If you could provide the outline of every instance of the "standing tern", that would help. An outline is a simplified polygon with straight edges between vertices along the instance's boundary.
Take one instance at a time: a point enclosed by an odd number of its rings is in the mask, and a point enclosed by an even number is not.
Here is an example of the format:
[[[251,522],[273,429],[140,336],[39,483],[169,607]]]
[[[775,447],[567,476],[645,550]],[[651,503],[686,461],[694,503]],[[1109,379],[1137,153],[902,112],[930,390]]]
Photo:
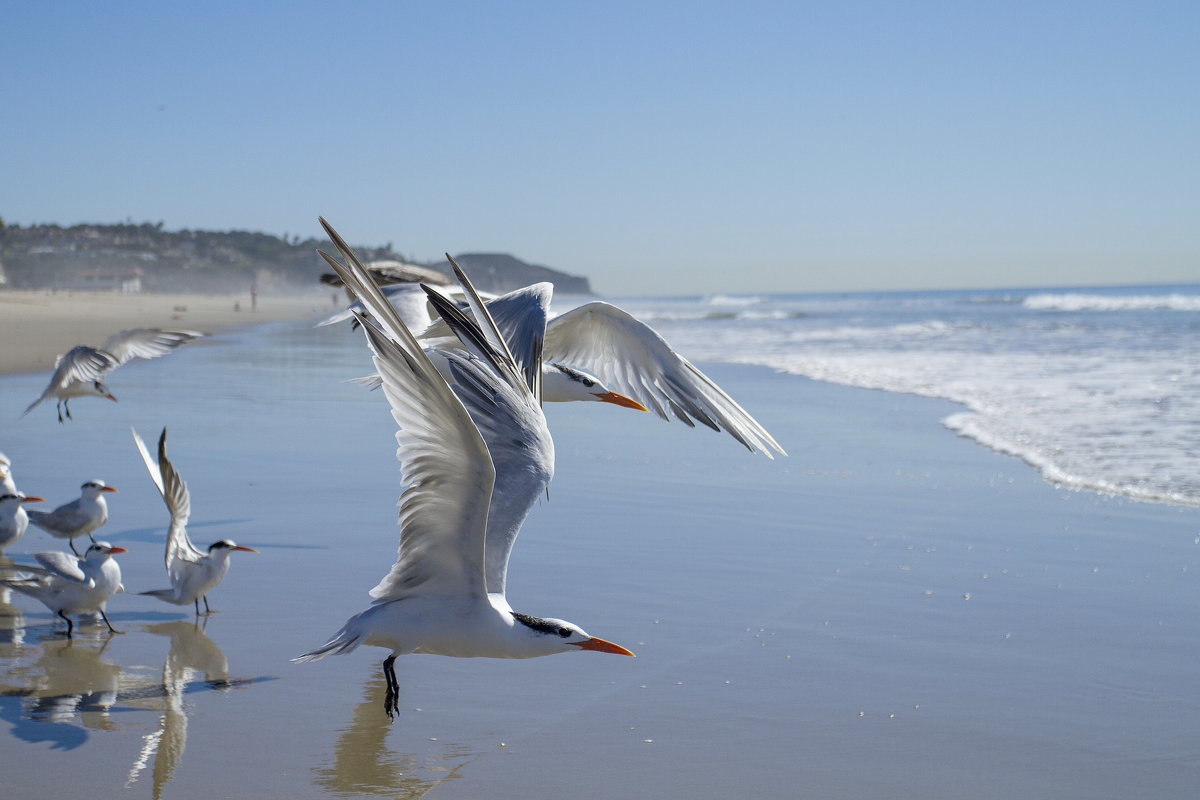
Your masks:
[[[11,461],[4,453],[0,453],[0,494],[17,494],[17,489],[11,471]]]
[[[207,594],[221,582],[229,570],[231,553],[235,551],[259,552],[255,549],[222,539],[210,545],[207,552],[198,549],[189,538],[186,527],[190,514],[190,495],[186,483],[176,471],[166,453],[166,428],[163,428],[158,445],[158,464],[154,462],[143,441],[136,431],[131,429],[135,442],[152,480],[160,492],[170,513],[171,520],[166,539],[165,566],[172,588],[139,592],[176,605],[194,604],[196,616],[201,616],[199,603],[202,598],[205,606],[204,617],[214,612],[207,602]]]
[[[62,552],[37,553],[34,557],[42,567],[15,565],[11,568],[19,574],[15,577],[2,579],[0,583],[40,601],[51,611],[67,622],[67,637],[71,638],[74,625],[68,614],[98,611],[111,633],[120,633],[110,624],[105,611],[106,601],[117,592],[123,591],[120,567],[111,556],[129,551],[102,541],[93,543],[82,558],[74,558]]]
[[[98,396],[117,401],[102,381],[111,370],[135,358],[149,359],[159,357],[188,342],[208,334],[195,331],[148,328],[134,328],[119,332],[109,337],[100,348],[80,344],[57,358],[55,371],[42,395],[27,407],[22,416],[44,401],[56,398],[59,422],[71,417],[69,399],[83,396]]]
[[[27,496],[20,492],[9,493],[5,491],[0,497],[0,551],[16,542],[24,533],[28,525],[28,516],[22,504],[30,502],[43,502],[43,498],[32,496]]]
[[[100,479],[94,479],[82,484],[80,498],[48,511],[31,509],[27,512],[30,522],[56,538],[67,539],[73,552],[78,556],[78,552],[73,543],[74,538],[87,535],[95,542],[92,532],[108,521],[108,509],[103,493],[114,493],[118,491],[115,487],[110,486]]]
[[[526,658],[583,650],[633,655],[623,647],[589,635],[572,623],[513,612],[500,588],[514,540],[525,517],[552,477],[554,457],[552,441],[539,403],[497,333],[474,331],[472,352],[449,350],[440,352],[456,384],[453,390],[365,272],[360,261],[324,219],[320,220],[346,263],[324,256],[382,327],[360,318],[397,425],[398,458],[406,487],[400,497],[400,538],[398,558],[387,576],[371,591],[373,605],[352,617],[323,645],[293,660],[303,662],[352,651],[364,643],[392,651],[382,664],[387,686],[385,708],[390,719],[398,712],[398,685],[393,666],[398,654],[427,653],[458,657]],[[487,329],[487,314],[475,300],[479,322]]]

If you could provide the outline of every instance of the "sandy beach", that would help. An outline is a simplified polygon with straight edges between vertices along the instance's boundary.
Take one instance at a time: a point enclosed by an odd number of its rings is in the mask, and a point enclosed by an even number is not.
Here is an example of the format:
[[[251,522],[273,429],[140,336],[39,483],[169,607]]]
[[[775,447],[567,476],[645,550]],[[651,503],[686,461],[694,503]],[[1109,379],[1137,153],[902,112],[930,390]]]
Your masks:
[[[5,426],[1,441],[21,488],[59,502],[75,495],[81,478],[101,477],[117,487],[104,537],[130,550],[120,557],[128,590],[108,606],[120,636],[89,625],[68,645],[45,609],[18,597],[0,606],[0,741],[21,768],[6,771],[6,784],[21,797],[72,793],[84,774],[102,795],[137,797],[363,797],[780,798],[1046,800],[1187,797],[1198,783],[1196,657],[1200,511],[1056,488],[1023,463],[958,437],[938,423],[957,408],[950,402],[832,385],[749,367],[705,364],[706,370],[756,415],[791,453],[775,462],[745,452],[728,437],[594,404],[556,404],[547,410],[558,453],[556,481],[523,530],[510,572],[510,601],[527,613],[560,616],[636,651],[636,660],[591,653],[518,661],[410,656],[400,660],[401,716],[390,725],[381,709],[380,649],[368,648],[313,664],[288,663],[357,612],[395,555],[397,479],[392,421],[379,395],[343,381],[370,369],[360,337],[347,330],[279,323],[227,331],[212,345],[121,370],[122,403],[80,403],[68,426],[45,412]],[[239,559],[212,599],[221,612],[199,627],[180,609],[132,593],[160,585],[165,511],[130,442],[131,424],[147,438],[169,425],[173,459],[193,490],[192,536],[201,544],[225,537],[261,550]],[[43,378],[33,374],[0,377],[0,415],[14,421]],[[7,555],[18,560],[58,544],[33,529]]]
[[[321,291],[300,295],[259,294],[254,304],[249,293],[232,295],[162,294],[103,292],[57,292],[26,290],[0,290],[0,342],[6,343],[0,350],[0,375],[52,369],[58,355],[79,344],[98,346],[111,334],[129,327],[173,327],[211,332],[228,327],[310,317],[331,310],[335,293],[341,303],[341,292]]]

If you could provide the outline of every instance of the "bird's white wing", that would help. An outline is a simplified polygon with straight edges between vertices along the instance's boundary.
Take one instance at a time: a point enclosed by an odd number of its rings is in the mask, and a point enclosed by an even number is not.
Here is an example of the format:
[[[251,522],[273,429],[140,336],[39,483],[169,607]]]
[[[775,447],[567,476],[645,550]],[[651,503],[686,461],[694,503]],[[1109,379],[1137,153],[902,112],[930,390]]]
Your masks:
[[[75,382],[91,383],[102,379],[112,369],[121,363],[114,356],[104,350],[80,344],[57,358],[55,369],[47,386],[41,395],[24,410],[24,415],[41,403],[55,396],[56,392]]]
[[[446,275],[430,268],[394,261],[375,261],[366,265],[374,282],[381,287],[398,283],[425,283],[431,285],[447,285],[452,282]],[[344,285],[339,275],[326,273],[320,276],[320,282],[339,287]]]
[[[454,392],[464,404],[484,439],[495,467],[496,479],[486,536],[486,571],[488,592],[505,595],[507,567],[515,540],[526,517],[553,477],[554,463],[553,443],[535,391],[538,384],[528,386],[526,374],[508,354],[498,352],[492,341],[504,342],[488,312],[481,303],[472,302],[476,316],[472,319],[431,293],[431,298],[442,317],[469,352],[477,354],[490,365],[490,371],[481,377],[466,368],[480,361],[463,362],[457,351],[438,351],[438,357],[447,358],[447,370]],[[528,349],[533,360],[529,365],[540,375],[540,346],[542,329],[526,331],[537,338],[537,346]],[[469,280],[456,266],[456,272],[470,296],[474,292]],[[495,331],[489,337],[477,323],[478,318]],[[527,345],[517,340],[518,350],[525,350]],[[505,376],[498,384],[493,376]]]
[[[486,308],[535,396],[540,397],[542,350],[553,287],[550,283],[543,282],[531,285],[500,296],[487,302]],[[443,319],[438,319],[418,337],[424,342],[431,343],[452,336],[448,323]]]
[[[484,543],[495,472],[485,444],[466,410],[370,278],[344,240],[322,218],[321,222],[346,262],[321,254],[381,326],[382,330],[360,317],[397,426],[397,455],[407,487],[399,498],[400,541],[397,561],[387,576],[371,592],[377,603],[398,599],[419,588],[422,593],[481,596],[487,592],[484,571]]]
[[[547,326],[543,355],[546,362],[567,364],[593,373],[614,391],[631,396],[666,420],[672,415],[690,426],[698,422],[714,430],[724,430],[753,452],[759,450],[772,459],[771,449],[786,456],[785,451],[760,424],[714,382],[677,352],[653,329],[621,309],[604,302],[591,302],[552,319]]]
[[[42,565],[43,571],[35,568],[19,567],[21,569],[27,569],[60,578],[73,583],[85,584],[88,580],[85,574],[79,565],[79,559],[75,556],[60,552],[45,552],[33,554],[34,559]]]
[[[135,429],[131,426],[131,432],[137,448],[141,456],[151,478],[156,487],[165,498],[165,494],[162,477],[161,473],[157,464],[153,459],[140,436]]]
[[[121,331],[109,337],[100,349],[112,355],[116,360],[117,365],[124,364],[135,358],[150,359],[164,355],[176,348],[206,334],[198,331],[160,329],[156,328],[135,328]]]
[[[402,321],[413,331],[423,330],[430,322],[431,318],[426,301],[425,293],[418,284],[395,284],[382,287],[380,291],[390,302]],[[349,307],[319,322],[316,326],[327,326],[352,318],[356,312],[365,310],[361,300],[355,300]]]
[[[39,509],[26,509],[27,516],[32,523],[40,527],[58,532],[75,530],[86,524],[90,518],[88,514],[82,510],[80,500],[76,499],[51,511],[47,511]]]
[[[160,492],[171,516],[170,526],[167,534],[165,552],[165,566],[173,582],[183,578],[180,574],[181,563],[196,563],[204,557],[205,553],[194,546],[187,533],[186,526],[190,516],[190,495],[186,483],[176,471],[166,452],[166,428],[160,434],[158,464],[154,462],[140,436],[131,428],[134,439],[152,480]]]

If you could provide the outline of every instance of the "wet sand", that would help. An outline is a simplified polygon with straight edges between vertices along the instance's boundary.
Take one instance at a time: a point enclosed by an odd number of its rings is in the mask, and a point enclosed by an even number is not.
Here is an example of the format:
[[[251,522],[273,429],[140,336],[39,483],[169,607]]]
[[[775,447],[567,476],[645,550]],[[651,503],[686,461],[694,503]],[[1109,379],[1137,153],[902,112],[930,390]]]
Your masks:
[[[319,291],[298,295],[260,294],[253,304],[249,293],[233,295],[168,294],[101,292],[56,292],[25,290],[0,290],[0,374],[47,370],[52,368],[58,356],[77,344],[101,345],[110,334],[132,327],[179,328],[209,332],[232,326],[307,318],[330,311],[335,293],[342,302],[341,292]]]
[[[296,323],[225,333],[214,345],[127,369],[122,404],[80,403],[68,427],[43,413],[6,426],[0,440],[22,488],[59,502],[75,495],[80,479],[100,476],[119,488],[104,537],[131,550],[120,558],[130,592],[160,586],[165,511],[129,441],[131,423],[148,439],[168,424],[173,458],[193,491],[192,537],[203,544],[224,536],[262,550],[241,556],[211,599],[220,611],[198,630],[187,611],[127,593],[109,603],[120,637],[92,628],[67,645],[44,609],[21,598],[0,608],[0,735],[8,760],[5,783],[21,798],[74,793],[85,776],[102,796],[154,797],[699,798],[1177,798],[1191,796],[1200,777],[1197,753],[1200,511],[1135,502],[1049,486],[1024,464],[952,435],[937,422],[957,408],[950,403],[824,384],[748,367],[713,365],[705,369],[759,418],[792,454],[775,462],[747,453],[729,438],[604,405],[560,404],[547,408],[559,458],[549,500],[534,510],[513,555],[510,600],[518,611],[567,619],[636,651],[636,659],[588,653],[514,662],[413,656],[399,659],[402,715],[391,725],[382,712],[378,648],[297,666],[287,659],[319,643],[359,609],[394,557],[397,481],[391,421],[380,395],[340,381],[369,370],[359,336]],[[40,384],[40,375],[0,377],[0,417],[14,419]],[[57,543],[33,529],[9,554],[18,559]]]

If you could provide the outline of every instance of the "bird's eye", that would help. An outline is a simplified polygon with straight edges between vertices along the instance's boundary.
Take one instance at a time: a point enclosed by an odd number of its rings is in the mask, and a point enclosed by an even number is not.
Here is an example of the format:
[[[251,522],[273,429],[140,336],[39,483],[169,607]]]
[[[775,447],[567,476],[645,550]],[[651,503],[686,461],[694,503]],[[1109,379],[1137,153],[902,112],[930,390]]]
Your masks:
[[[558,629],[558,633],[561,637],[566,638],[570,636],[570,630],[564,627]]]
[[[591,379],[584,378],[583,383],[586,387],[590,388],[595,385],[595,381],[589,380]]]

